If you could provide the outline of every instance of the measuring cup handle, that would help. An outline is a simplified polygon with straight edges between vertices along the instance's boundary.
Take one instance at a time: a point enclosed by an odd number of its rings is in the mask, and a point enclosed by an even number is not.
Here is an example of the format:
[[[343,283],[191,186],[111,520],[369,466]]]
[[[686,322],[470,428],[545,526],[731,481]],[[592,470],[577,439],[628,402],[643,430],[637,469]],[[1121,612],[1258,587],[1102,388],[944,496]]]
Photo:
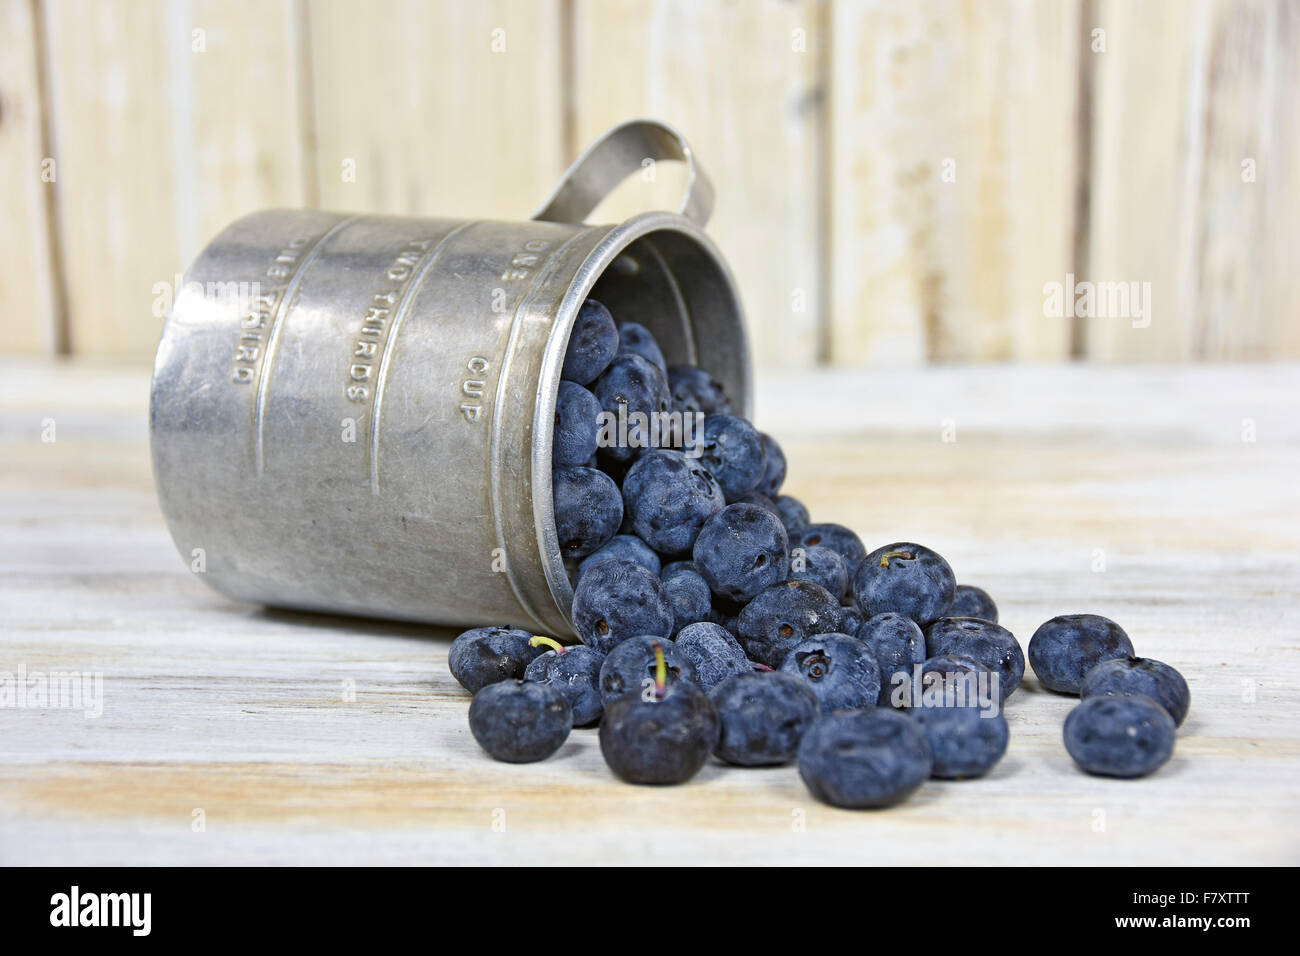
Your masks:
[[[581,223],[611,191],[630,175],[643,167],[646,160],[677,160],[686,164],[689,173],[686,189],[678,213],[702,227],[706,224],[713,207],[713,191],[711,183],[699,165],[689,145],[678,131],[667,125],[654,120],[634,120],[615,126],[588,147],[570,166],[541,210],[533,216],[534,220],[570,223]]]

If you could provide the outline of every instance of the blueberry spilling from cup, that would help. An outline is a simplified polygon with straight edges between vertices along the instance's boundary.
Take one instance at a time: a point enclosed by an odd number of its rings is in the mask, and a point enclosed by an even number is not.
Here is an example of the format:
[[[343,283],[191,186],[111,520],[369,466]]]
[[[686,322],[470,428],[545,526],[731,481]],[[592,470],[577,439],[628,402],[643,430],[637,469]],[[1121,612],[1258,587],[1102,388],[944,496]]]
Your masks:
[[[510,763],[546,759],[562,747],[572,727],[598,726],[600,751],[615,777],[636,784],[680,784],[717,756],[716,767],[794,764],[809,791],[831,805],[854,808],[885,807],[905,799],[929,780],[975,779],[994,773],[1010,742],[1006,707],[1029,667],[1044,690],[1083,698],[1064,723],[1064,749],[1089,774],[1129,778],[1150,775],[1168,761],[1191,701],[1186,682],[1172,666],[1137,656],[1132,640],[1117,623],[1095,614],[1060,615],[1039,626],[1024,651],[986,590],[959,582],[938,551],[906,540],[869,549],[856,533],[838,522],[814,522],[800,500],[781,492],[787,461],[777,441],[742,418],[726,387],[704,368],[668,364],[652,332],[588,299],[575,321],[564,362],[553,436],[553,503],[558,544],[575,589],[570,618],[582,644],[571,646],[512,627],[486,626],[464,632],[450,648],[451,673],[473,694],[469,728],[488,755]]]

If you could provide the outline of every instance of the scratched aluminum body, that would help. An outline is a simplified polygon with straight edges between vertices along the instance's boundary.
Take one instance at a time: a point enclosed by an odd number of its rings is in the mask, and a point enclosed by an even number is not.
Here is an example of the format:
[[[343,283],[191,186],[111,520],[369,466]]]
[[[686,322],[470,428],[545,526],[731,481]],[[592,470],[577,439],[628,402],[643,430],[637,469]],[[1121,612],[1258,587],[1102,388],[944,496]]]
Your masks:
[[[163,512],[180,553],[209,585],[236,599],[287,607],[464,626],[507,623],[569,636],[570,587],[555,534],[551,492],[551,440],[556,392],[570,328],[583,299],[594,293],[621,319],[640,321],[655,332],[670,362],[694,362],[711,370],[748,411],[749,369],[739,298],[724,261],[701,229],[711,204],[708,186],[681,137],[660,123],[636,122],[612,129],[574,164],[542,212],[527,222],[466,221],[271,210],[241,218],[213,240],[190,269],[162,333],[152,385],[151,432],[155,477]],[[651,212],[616,225],[581,225],[600,198],[646,158],[684,160],[693,172],[680,213]]]

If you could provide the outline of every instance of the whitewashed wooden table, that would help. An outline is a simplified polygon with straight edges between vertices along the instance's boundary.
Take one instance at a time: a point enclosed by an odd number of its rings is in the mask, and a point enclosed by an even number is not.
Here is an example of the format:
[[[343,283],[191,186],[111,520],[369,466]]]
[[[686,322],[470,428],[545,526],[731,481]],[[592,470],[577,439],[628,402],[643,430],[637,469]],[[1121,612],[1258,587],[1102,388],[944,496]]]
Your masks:
[[[1041,691],[1031,678],[1007,705],[1013,739],[1006,758],[986,780],[931,783],[905,805],[883,812],[836,811],[812,800],[792,767],[748,771],[710,764],[688,785],[660,790],[619,785],[603,766],[594,731],[577,731],[554,759],[535,765],[498,765],[480,754],[465,725],[467,698],[445,668],[449,633],[402,625],[292,614],[236,604],[210,592],[174,551],[155,504],[146,445],[147,371],[5,359],[0,368],[0,673],[31,676],[58,670],[102,674],[102,715],[36,705],[0,707],[0,863],[867,863],[1300,863],[1300,696],[1297,366],[941,369],[760,378],[758,422],[783,440],[791,463],[788,490],[806,500],[817,519],[849,523],[871,546],[906,537],[937,547],[965,580],[989,588],[1022,644],[1040,621],[1063,611],[1098,611],[1122,622],[1143,654],[1172,662],[1186,673],[1194,701],[1172,762],[1141,782],[1095,779],[1077,771],[1062,748],[1059,728],[1072,700]]]

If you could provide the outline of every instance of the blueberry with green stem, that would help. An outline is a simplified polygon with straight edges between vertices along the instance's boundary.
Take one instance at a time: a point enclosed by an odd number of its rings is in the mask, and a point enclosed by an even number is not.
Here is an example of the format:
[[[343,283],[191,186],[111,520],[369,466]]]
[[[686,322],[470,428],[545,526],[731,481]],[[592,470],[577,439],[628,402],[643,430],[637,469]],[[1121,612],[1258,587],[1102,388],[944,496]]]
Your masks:
[[[652,686],[643,693],[639,688],[608,703],[600,727],[599,737],[602,755],[613,772],[625,782],[646,784],[674,784],[686,781],[704,765],[718,741],[720,728],[717,712],[705,693],[693,683],[682,681],[669,684],[663,642],[654,642],[655,676]]]
[[[555,687],[567,700],[571,708],[573,727],[584,727],[596,723],[601,717],[603,706],[598,684],[600,668],[605,656],[595,649],[582,644],[567,647],[545,636],[534,636],[529,643],[536,649],[549,648],[529,663],[524,673],[525,680]]]
[[[643,690],[655,677],[657,660],[664,660],[666,679],[671,686],[681,682],[696,683],[696,672],[691,660],[679,650],[673,641],[655,636],[641,635],[632,637],[615,646],[606,656],[600,668],[598,681],[601,698],[605,705],[625,694]]]
[[[897,542],[878,549],[865,557],[856,572],[853,584],[856,600],[864,612],[871,616],[892,611],[908,616],[923,627],[947,614],[954,597],[956,584],[952,570],[947,561],[931,549],[910,542]]]

